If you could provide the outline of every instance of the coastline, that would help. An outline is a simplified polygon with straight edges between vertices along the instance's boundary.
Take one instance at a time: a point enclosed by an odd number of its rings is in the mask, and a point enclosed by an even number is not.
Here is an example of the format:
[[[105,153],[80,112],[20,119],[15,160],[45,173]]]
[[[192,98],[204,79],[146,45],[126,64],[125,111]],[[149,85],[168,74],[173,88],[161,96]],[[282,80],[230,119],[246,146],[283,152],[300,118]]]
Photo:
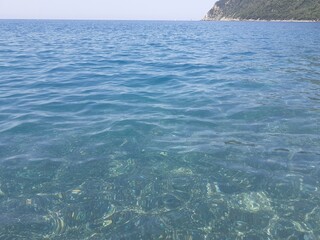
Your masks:
[[[206,17],[201,20],[203,21],[208,21],[225,22],[291,22],[312,23],[320,22],[320,20],[297,20],[293,19],[283,20],[274,19],[270,20],[262,19],[248,19],[230,18],[226,18],[224,17],[220,19],[210,18],[206,18]]]

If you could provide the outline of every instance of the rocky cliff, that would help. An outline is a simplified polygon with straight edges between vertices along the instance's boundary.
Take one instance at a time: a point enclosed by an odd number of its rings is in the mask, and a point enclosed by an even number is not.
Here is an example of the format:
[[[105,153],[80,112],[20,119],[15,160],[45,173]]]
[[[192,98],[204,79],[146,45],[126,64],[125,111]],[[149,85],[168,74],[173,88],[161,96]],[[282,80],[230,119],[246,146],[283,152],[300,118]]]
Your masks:
[[[312,21],[320,21],[320,0],[218,0],[215,4],[211,10],[206,14],[203,20],[212,20],[216,21],[223,20],[289,20]]]

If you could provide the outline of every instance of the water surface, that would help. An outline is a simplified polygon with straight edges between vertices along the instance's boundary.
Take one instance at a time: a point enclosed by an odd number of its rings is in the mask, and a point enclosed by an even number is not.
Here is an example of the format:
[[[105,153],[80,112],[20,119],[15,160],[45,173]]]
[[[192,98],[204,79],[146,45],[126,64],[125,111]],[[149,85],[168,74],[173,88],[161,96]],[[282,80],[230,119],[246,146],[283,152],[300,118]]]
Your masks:
[[[290,239],[315,240],[320,238],[320,44],[320,27],[319,23],[163,22],[97,21],[9,21],[1,20],[0,25],[0,239],[229,239]]]

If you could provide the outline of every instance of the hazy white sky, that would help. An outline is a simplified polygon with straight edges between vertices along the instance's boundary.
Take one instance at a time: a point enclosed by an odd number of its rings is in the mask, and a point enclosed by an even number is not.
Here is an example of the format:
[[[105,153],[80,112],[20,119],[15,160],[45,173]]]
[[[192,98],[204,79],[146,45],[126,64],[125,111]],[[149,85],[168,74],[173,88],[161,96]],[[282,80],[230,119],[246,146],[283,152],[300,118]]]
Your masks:
[[[71,19],[129,19],[164,20],[200,20],[212,6],[216,0],[0,0],[0,19]]]

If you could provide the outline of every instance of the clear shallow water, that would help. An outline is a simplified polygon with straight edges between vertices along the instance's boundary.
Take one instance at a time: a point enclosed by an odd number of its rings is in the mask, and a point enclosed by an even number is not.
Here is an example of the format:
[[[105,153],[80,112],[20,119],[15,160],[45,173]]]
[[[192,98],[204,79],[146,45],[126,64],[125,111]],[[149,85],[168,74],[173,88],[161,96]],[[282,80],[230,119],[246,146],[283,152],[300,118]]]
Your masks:
[[[0,239],[293,239],[312,240],[320,238],[320,44],[320,25],[316,23],[243,23],[175,22],[49,21],[0,21]]]

